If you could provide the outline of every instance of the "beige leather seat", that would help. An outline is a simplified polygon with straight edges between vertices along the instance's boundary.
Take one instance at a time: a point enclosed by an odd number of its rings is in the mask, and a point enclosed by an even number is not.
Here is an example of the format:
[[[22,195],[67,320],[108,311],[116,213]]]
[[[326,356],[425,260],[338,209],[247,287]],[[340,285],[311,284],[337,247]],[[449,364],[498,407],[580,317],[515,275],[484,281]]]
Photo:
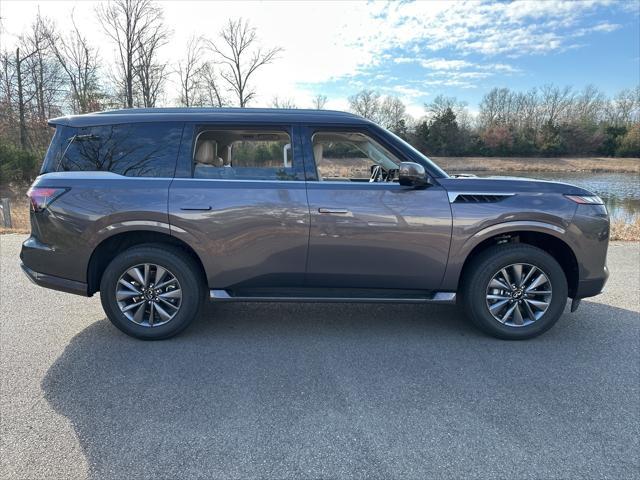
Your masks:
[[[205,165],[217,167],[222,167],[222,161],[216,155],[216,149],[217,145],[215,141],[211,140],[205,140],[200,142],[197,149],[195,157],[196,167],[200,165]]]

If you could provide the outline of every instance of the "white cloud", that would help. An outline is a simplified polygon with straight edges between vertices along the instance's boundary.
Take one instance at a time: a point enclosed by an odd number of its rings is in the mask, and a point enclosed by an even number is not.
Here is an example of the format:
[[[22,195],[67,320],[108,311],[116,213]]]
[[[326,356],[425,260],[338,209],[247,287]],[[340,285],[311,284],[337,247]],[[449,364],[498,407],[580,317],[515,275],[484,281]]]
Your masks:
[[[258,91],[257,103],[266,104],[276,95],[292,99],[300,106],[310,105],[312,95],[338,81],[350,89],[371,88],[371,83],[403,82],[389,75],[376,79],[375,75],[385,75],[375,69],[386,63],[417,63],[430,73],[429,80],[434,85],[473,87],[472,81],[487,77],[488,73],[514,74],[519,72],[518,68],[496,59],[549,53],[579,47],[574,39],[591,31],[607,34],[619,26],[604,21],[594,14],[601,5],[622,9],[614,0],[569,1],[565,0],[517,0],[511,3],[501,2],[432,0],[409,2],[327,2],[315,1],[227,2],[171,1],[162,2],[166,23],[175,31],[172,40],[162,51],[166,61],[173,64],[182,57],[188,38],[194,34],[214,38],[228,18],[243,17],[256,27],[261,43],[267,46],[281,46],[285,49],[277,61],[258,72],[254,80]],[[18,33],[27,27],[39,7],[43,15],[53,18],[64,31],[70,27],[70,12],[74,7],[76,22],[94,44],[100,46],[106,70],[113,64],[115,53],[95,17],[94,10],[98,2],[2,1],[5,32],[1,44],[11,47]],[[487,62],[470,61],[470,55],[486,57]],[[371,75],[371,82],[362,80],[363,75]],[[447,72],[447,78],[437,77]]]

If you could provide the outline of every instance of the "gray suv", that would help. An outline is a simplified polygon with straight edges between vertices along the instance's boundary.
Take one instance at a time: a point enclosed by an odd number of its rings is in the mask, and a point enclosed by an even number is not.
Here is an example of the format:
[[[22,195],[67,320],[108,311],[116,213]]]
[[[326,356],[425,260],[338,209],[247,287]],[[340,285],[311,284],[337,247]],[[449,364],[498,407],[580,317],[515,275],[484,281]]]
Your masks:
[[[114,111],[52,119],[55,132],[39,176],[30,189],[32,235],[24,242],[21,254],[23,270],[37,285],[90,297],[99,290],[106,316],[123,332],[141,339],[164,339],[177,334],[191,323],[205,298],[214,302],[249,301],[460,303],[473,323],[491,335],[506,339],[526,339],[543,333],[557,321],[571,297],[573,312],[581,299],[600,293],[607,279],[606,257],[610,222],[601,200],[590,192],[571,185],[526,179],[450,176],[399,137],[356,115],[329,111],[249,109],[144,109]]]

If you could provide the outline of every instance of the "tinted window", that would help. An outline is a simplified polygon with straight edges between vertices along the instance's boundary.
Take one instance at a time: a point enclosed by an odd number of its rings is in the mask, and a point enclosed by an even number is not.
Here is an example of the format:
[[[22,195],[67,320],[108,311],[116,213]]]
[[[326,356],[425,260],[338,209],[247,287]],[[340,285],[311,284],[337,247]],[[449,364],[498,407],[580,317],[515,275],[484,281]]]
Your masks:
[[[75,129],[67,129],[71,135],[63,140],[61,148],[67,151],[58,163],[57,171],[107,171],[126,176],[139,177],[173,177],[182,131],[182,124],[148,123],[146,124],[123,124]]]
[[[283,131],[243,130],[204,130],[198,134],[193,153],[193,178],[228,179],[290,180],[296,180],[293,152],[289,134]]]

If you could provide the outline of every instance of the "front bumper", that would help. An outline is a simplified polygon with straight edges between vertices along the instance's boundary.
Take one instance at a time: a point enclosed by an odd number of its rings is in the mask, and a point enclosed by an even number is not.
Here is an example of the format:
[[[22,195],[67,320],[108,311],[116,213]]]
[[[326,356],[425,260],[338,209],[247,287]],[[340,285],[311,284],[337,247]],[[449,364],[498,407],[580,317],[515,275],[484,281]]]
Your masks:
[[[21,261],[21,268],[30,280],[36,285],[64,292],[85,296],[89,296],[88,291],[87,284],[42,273],[36,272],[25,265]]]
[[[609,276],[609,269],[605,264],[602,276],[586,280],[579,280],[575,294],[573,298],[579,299],[583,298],[596,296],[602,292]]]

